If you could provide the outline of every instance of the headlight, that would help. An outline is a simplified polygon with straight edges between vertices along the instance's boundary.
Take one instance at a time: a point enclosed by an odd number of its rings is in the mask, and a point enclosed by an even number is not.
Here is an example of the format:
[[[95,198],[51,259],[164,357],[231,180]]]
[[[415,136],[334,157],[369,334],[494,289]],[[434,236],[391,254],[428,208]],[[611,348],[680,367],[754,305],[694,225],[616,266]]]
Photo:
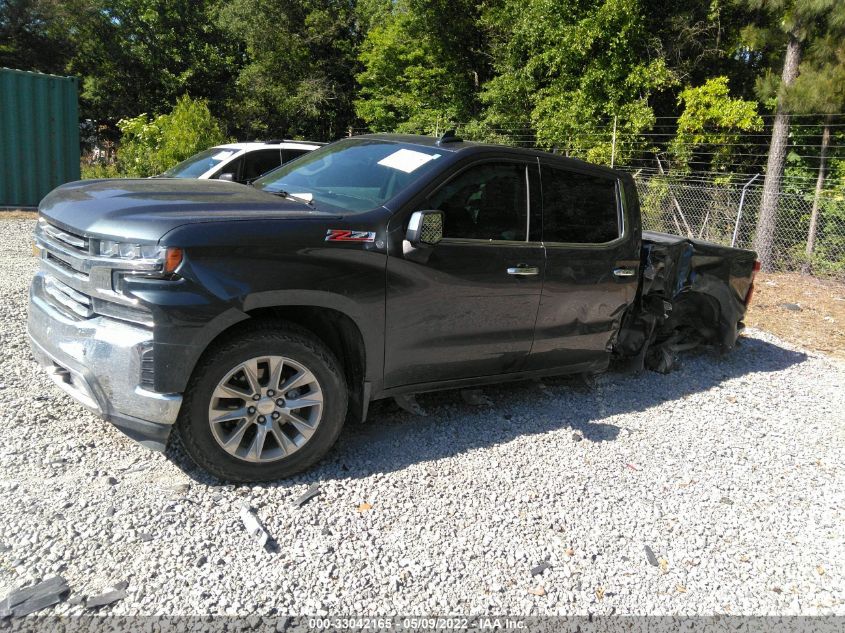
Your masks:
[[[184,254],[183,250],[178,247],[163,247],[156,244],[140,244],[110,240],[98,240],[97,249],[99,256],[127,261],[126,264],[116,266],[117,270],[125,270],[121,274],[139,274],[152,275],[163,274],[168,277],[172,275],[181,264]]]
[[[108,240],[100,240],[99,245],[99,254],[102,256],[126,259],[138,259],[163,260],[165,249],[155,244],[138,244]]]

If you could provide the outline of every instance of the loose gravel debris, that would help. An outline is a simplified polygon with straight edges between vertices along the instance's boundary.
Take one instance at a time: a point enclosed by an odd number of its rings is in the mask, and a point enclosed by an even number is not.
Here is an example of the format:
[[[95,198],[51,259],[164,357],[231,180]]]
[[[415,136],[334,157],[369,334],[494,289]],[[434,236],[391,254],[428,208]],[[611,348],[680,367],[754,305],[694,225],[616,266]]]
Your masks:
[[[221,483],[194,468],[177,446],[166,455],[147,451],[58,391],[32,361],[25,335],[26,289],[36,265],[30,254],[31,221],[2,221],[0,233],[0,543],[12,549],[0,553],[0,595],[60,573],[79,595],[98,596],[116,577],[129,582],[124,599],[99,608],[96,615],[205,614],[237,615],[394,614],[845,614],[845,368],[841,363],[793,348],[766,333],[751,331],[736,351],[722,358],[706,353],[683,355],[679,369],[668,375],[601,375],[590,388],[574,377],[485,388],[493,406],[468,406],[456,392],[420,396],[426,419],[376,402],[366,426],[348,426],[325,461],[305,474],[271,484],[235,486]],[[238,516],[242,502],[254,507],[279,546],[274,554],[257,547]],[[85,604],[69,599],[39,613],[83,614]],[[313,483],[320,482],[320,495],[299,508],[294,501]],[[540,560],[553,566],[534,578],[530,571]],[[659,559],[656,568],[643,555],[647,543]]]

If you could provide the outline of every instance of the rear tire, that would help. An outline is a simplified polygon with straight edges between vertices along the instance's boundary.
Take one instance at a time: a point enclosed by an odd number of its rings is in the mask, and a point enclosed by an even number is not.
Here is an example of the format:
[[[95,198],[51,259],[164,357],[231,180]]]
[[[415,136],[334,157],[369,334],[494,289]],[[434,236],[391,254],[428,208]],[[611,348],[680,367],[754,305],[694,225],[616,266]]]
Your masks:
[[[200,361],[187,387],[176,430],[187,453],[197,465],[224,480],[243,482],[269,481],[289,477],[306,469],[322,458],[336,441],[342,428],[348,405],[347,387],[338,361],[322,341],[306,330],[291,324],[262,324],[227,339],[209,350]]]

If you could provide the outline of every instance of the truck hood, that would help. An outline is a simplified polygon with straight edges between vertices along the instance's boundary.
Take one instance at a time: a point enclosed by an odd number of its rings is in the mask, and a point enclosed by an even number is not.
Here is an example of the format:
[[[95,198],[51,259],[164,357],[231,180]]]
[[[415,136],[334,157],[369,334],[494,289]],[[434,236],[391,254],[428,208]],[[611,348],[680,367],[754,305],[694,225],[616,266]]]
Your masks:
[[[76,233],[92,237],[106,237],[127,238],[144,241],[155,241],[170,230],[185,224],[218,221],[329,218],[334,215],[322,212],[299,201],[283,198],[248,186],[212,180],[164,179],[114,179],[79,181],[66,184],[55,189],[43,199],[39,207],[40,213],[52,223]]]

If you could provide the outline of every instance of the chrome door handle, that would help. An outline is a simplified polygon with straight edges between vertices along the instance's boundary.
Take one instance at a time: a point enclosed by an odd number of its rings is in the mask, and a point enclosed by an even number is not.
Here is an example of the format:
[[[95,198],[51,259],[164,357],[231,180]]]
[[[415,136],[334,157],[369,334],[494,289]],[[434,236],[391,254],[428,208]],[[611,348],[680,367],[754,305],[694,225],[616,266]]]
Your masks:
[[[538,267],[524,266],[520,265],[515,267],[509,267],[506,272],[510,275],[519,276],[531,276],[538,275],[540,271]]]
[[[617,277],[634,277],[636,274],[636,270],[631,268],[617,268],[613,270],[613,275]]]

